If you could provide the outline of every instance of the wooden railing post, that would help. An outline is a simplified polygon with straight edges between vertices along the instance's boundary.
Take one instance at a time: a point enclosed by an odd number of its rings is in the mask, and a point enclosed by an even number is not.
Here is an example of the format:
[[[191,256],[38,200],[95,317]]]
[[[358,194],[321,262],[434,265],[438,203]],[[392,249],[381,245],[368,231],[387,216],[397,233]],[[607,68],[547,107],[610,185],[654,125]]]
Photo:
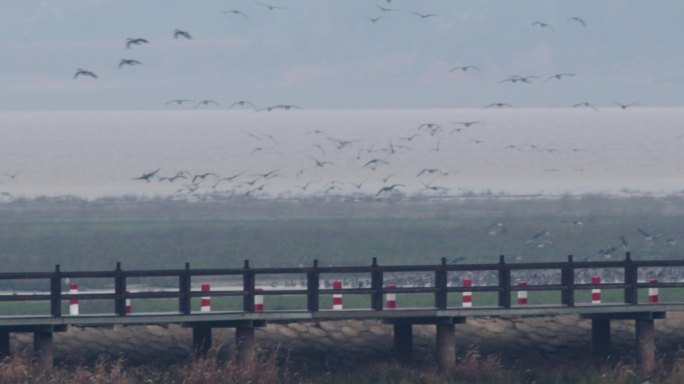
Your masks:
[[[575,307],[574,294],[574,273],[573,256],[569,254],[567,263],[562,267],[561,274],[561,285],[563,286],[563,290],[561,294],[562,304],[569,307]]]
[[[190,266],[189,262],[185,262],[185,268],[179,275],[179,312],[182,314],[187,315],[191,314],[191,279]]]
[[[311,271],[307,273],[307,307],[308,311],[313,312],[317,312],[319,309],[319,284],[320,286],[318,267],[318,260],[314,258],[313,262],[313,266]]]
[[[61,317],[61,304],[62,298],[61,281],[61,277],[60,264],[55,265],[55,270],[50,280],[50,284],[51,298],[50,300],[51,316],[56,317]]]
[[[444,257],[441,258],[441,263],[438,268],[435,272],[435,286],[436,290],[435,295],[435,307],[438,309],[443,310],[447,309],[448,304],[447,299],[447,281],[446,258]]]
[[[371,289],[373,290],[371,294],[371,308],[374,310],[381,311],[383,308],[383,271],[379,269],[377,262],[377,258],[373,257],[371,266],[373,269],[371,273]]]
[[[511,308],[511,270],[506,264],[504,259],[504,255],[500,255],[500,259],[498,268],[499,272],[499,293],[498,302],[500,307],[507,308]]]
[[[114,281],[115,287],[115,314],[121,316],[125,316],[126,314],[125,306],[126,298],[126,279],[121,268],[121,262],[117,262],[116,265]]]
[[[254,303],[255,281],[255,277],[254,272],[250,270],[249,260],[244,260],[243,285],[243,310],[246,312],[254,312]]]
[[[632,261],[630,252],[626,252],[625,260],[624,275],[625,282],[626,286],[624,292],[624,297],[625,303],[630,304],[638,304],[638,289],[637,285],[638,275],[637,267]]]

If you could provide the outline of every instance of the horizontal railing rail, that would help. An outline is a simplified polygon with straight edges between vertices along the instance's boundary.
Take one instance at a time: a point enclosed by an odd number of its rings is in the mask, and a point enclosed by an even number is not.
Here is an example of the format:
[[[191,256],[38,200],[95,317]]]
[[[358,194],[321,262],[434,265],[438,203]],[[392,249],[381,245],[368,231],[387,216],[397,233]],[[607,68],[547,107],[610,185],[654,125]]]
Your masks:
[[[634,261],[628,251],[624,260],[598,261],[574,261],[571,255],[566,262],[506,263],[503,254],[497,264],[447,264],[445,257],[437,265],[402,265],[380,266],[374,257],[370,266],[319,266],[316,259],[311,266],[279,268],[253,268],[246,259],[242,268],[191,269],[188,262],[180,269],[142,270],[124,270],[119,262],[113,271],[62,271],[58,264],[51,272],[0,272],[0,281],[17,280],[44,280],[50,284],[49,292],[16,292],[0,294],[0,302],[46,301],[50,303],[50,316],[63,317],[62,305],[65,301],[82,300],[104,300],[113,302],[114,315],[127,316],[126,301],[132,299],[174,299],[178,301],[176,314],[192,314],[192,299],[206,297],[208,293],[193,287],[193,277],[233,277],[239,288],[211,290],[210,296],[242,298],[242,312],[255,312],[263,310],[255,307],[255,296],[295,296],[307,299],[305,310],[312,312],[320,311],[320,297],[339,294],[364,295],[370,297],[369,310],[384,310],[383,297],[387,294],[429,294],[434,296],[433,308],[445,310],[449,308],[447,295],[457,293],[488,292],[496,295],[496,306],[506,309],[515,306],[511,299],[512,295],[524,291],[561,293],[557,306],[575,307],[576,293],[595,289],[623,290],[623,304],[639,305],[639,290],[658,288],[684,288],[683,281],[639,281],[639,270],[645,268],[663,268],[684,267],[684,260],[654,260]],[[104,289],[99,292],[67,293],[64,282],[77,279],[108,279],[114,289]],[[177,286],[161,290],[128,291],[127,287],[133,278],[177,278]],[[258,289],[257,284],[258,278],[297,275],[301,284],[299,288],[287,289]],[[577,273],[602,269],[616,269],[623,280],[597,283],[577,282]],[[531,273],[538,271],[550,271],[555,281],[543,283],[518,284],[515,274],[521,271]],[[386,277],[392,274],[423,274],[422,286],[389,285]],[[340,288],[330,287],[330,280],[343,278],[346,274],[363,275],[366,283]],[[459,285],[467,276],[479,272],[488,272],[496,277],[496,283]],[[8,314],[0,312],[0,316]]]

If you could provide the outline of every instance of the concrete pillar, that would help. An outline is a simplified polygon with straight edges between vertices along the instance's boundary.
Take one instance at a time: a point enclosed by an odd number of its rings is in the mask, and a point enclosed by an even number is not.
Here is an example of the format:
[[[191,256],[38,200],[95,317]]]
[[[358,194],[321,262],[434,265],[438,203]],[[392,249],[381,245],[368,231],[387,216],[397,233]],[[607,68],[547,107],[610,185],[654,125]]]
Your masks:
[[[255,332],[254,327],[248,326],[243,327],[236,327],[236,336],[237,358],[240,364],[244,365],[248,365],[254,362],[255,354]]]
[[[655,356],[654,323],[654,319],[637,319],[635,320],[637,352],[640,368],[646,373],[651,373],[655,368]]]
[[[53,349],[53,331],[33,331],[34,341],[34,352],[36,355],[36,360],[37,364],[41,369],[48,370],[52,369],[53,365],[54,350]]]
[[[412,349],[413,339],[412,324],[408,323],[395,323],[394,326],[394,346],[395,354],[399,360],[404,361],[410,361],[412,358]]]
[[[454,368],[456,364],[455,345],[455,326],[452,324],[436,324],[436,338],[438,361],[439,368],[442,370],[449,370]]]
[[[196,325],[192,327],[193,340],[192,341],[193,352],[198,355],[205,356],[211,347],[212,343],[212,329],[210,326],[202,325]]]
[[[608,357],[611,353],[611,332],[610,319],[604,318],[595,318],[591,320],[592,322],[592,349],[595,357],[604,358]]]
[[[0,330],[0,359],[2,359],[10,355],[10,332],[5,330]]]

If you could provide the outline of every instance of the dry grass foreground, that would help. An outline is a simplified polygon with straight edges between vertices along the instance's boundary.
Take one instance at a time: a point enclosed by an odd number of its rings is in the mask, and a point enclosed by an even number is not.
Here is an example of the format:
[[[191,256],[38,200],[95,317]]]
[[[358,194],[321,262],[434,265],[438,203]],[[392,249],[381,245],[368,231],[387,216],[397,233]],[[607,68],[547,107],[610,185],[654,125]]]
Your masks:
[[[676,384],[684,382],[684,352],[680,351],[671,361],[660,360],[655,373],[649,375],[639,372],[635,367],[618,361],[544,369],[540,367],[538,372],[530,369],[522,370],[504,366],[495,355],[481,356],[476,349],[471,349],[458,356],[457,365],[452,371],[440,372],[435,366],[422,364],[408,365],[395,362],[379,362],[370,367],[355,371],[317,373],[309,375],[293,372],[286,357],[283,361],[280,351],[259,354],[251,365],[241,366],[232,358],[228,358],[212,351],[205,357],[195,357],[189,361],[168,366],[143,365],[133,366],[127,364],[122,360],[99,360],[91,364],[62,365],[50,371],[40,370],[29,357],[16,355],[0,361],[0,383],[17,384],[51,384],[56,383],[83,384],[87,383],[110,384],[207,384],[226,383],[236,384],[311,383],[334,384],[350,383],[387,384],[393,383],[410,384],[449,383],[453,384],[548,383],[588,384],[592,383],[613,384],[651,383]]]

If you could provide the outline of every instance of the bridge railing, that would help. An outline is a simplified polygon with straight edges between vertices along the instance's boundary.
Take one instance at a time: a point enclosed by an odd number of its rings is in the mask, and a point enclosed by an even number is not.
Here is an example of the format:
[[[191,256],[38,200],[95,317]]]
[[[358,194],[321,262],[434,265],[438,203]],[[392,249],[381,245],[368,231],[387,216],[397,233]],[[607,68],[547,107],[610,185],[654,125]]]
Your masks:
[[[253,268],[246,259],[242,268],[210,269],[191,269],[188,262],[183,269],[149,270],[124,270],[119,262],[114,270],[104,271],[62,271],[58,264],[52,272],[20,272],[0,273],[0,280],[22,280],[31,279],[49,282],[49,292],[14,292],[10,294],[0,294],[0,302],[46,301],[50,303],[50,316],[63,317],[62,305],[65,300],[102,300],[113,301],[114,315],[127,316],[126,301],[130,299],[177,299],[177,314],[192,314],[192,298],[205,297],[206,293],[192,287],[193,277],[228,276],[242,281],[242,290],[218,290],[210,292],[212,297],[227,297],[242,298],[242,312],[255,312],[255,295],[306,297],[306,310],[312,312],[320,311],[320,301],[322,296],[342,293],[368,296],[370,300],[369,310],[384,310],[384,295],[389,293],[402,294],[429,294],[434,296],[433,308],[445,310],[449,308],[449,294],[468,292],[490,292],[496,295],[496,307],[509,308],[515,306],[510,298],[518,291],[551,291],[560,292],[559,306],[572,307],[576,305],[576,292],[594,289],[604,289],[623,290],[623,303],[634,305],[639,304],[639,289],[652,288],[684,288],[684,282],[674,281],[639,281],[639,269],[684,267],[684,260],[662,260],[634,261],[628,251],[624,260],[614,261],[574,261],[571,255],[566,262],[517,263],[507,263],[503,255],[496,264],[447,264],[445,257],[437,265],[406,265],[380,266],[374,257],[370,266],[319,266],[317,259],[309,267],[273,268]],[[73,280],[94,278],[109,280],[115,289],[104,292],[80,293],[64,293],[63,286],[65,279]],[[257,290],[257,277],[297,275],[306,280],[306,287],[301,289],[275,289]],[[146,291],[128,292],[127,285],[131,278],[177,278],[177,287],[162,291]],[[598,269],[610,269],[618,271],[623,281],[596,284],[576,281],[578,272]],[[324,276],[344,276],[351,274],[367,276],[368,284],[340,289],[321,287]],[[420,274],[430,275],[429,285],[386,287],[387,277],[393,274]],[[521,286],[513,283],[513,273],[533,273],[537,271],[550,271],[559,281],[548,283],[538,283]],[[479,284],[471,286],[459,286],[454,275],[465,276],[480,272],[490,273],[496,275],[496,284]],[[0,316],[9,315],[0,310]]]

